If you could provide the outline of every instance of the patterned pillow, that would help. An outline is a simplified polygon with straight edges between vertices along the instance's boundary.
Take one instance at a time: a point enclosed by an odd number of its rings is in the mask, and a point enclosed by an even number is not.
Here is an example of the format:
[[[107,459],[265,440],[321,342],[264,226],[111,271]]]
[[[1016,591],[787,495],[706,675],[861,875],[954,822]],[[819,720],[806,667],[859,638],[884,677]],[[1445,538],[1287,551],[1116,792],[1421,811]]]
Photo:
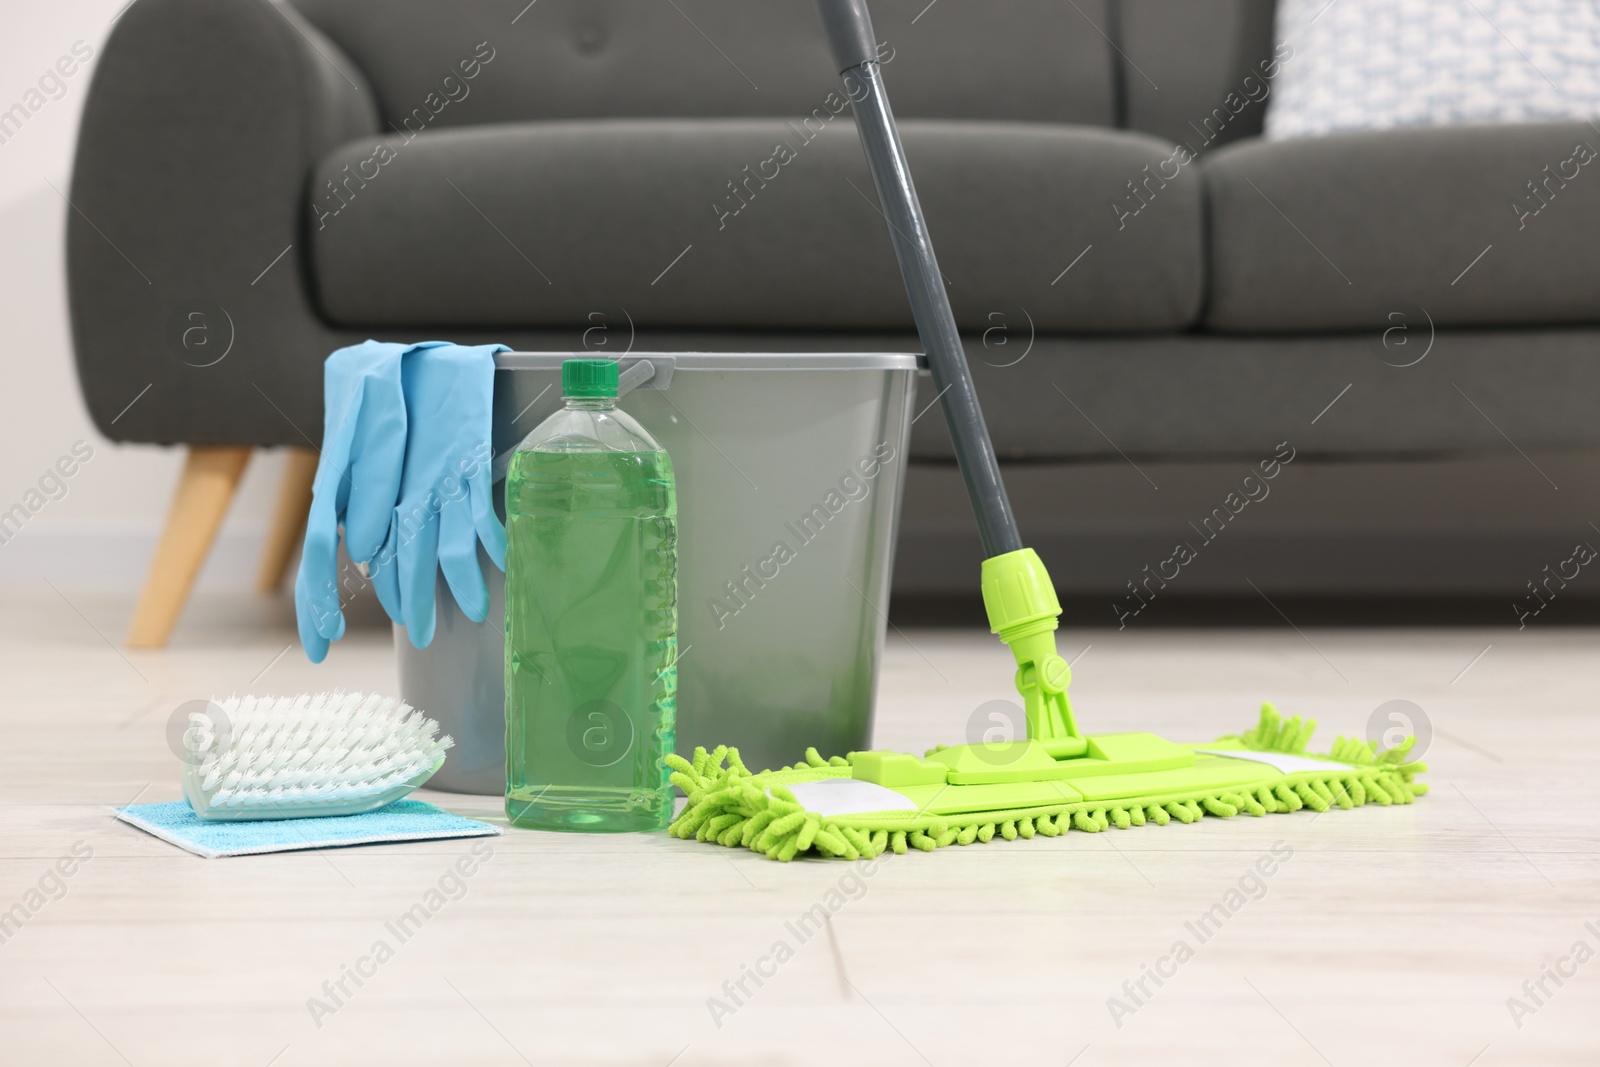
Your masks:
[[[1590,0],[1278,0],[1275,37],[1293,47],[1293,57],[1283,63],[1265,119],[1265,137],[1281,139],[1352,130],[1585,119],[1600,115],[1600,4]]]

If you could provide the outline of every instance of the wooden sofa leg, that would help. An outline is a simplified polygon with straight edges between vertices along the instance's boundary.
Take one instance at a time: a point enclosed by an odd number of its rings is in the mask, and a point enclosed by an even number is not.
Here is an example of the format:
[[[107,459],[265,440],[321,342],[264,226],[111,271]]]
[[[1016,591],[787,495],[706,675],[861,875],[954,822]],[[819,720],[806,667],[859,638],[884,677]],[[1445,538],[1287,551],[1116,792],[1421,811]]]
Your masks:
[[[165,645],[183,609],[241,479],[252,450],[249,446],[197,446],[189,446],[187,459],[129,629],[127,643],[130,648],[159,648]]]
[[[295,547],[304,532],[312,496],[313,483],[319,458],[317,453],[306,449],[290,449],[288,455],[278,497],[256,583],[257,593],[272,594],[280,588],[287,573]]]

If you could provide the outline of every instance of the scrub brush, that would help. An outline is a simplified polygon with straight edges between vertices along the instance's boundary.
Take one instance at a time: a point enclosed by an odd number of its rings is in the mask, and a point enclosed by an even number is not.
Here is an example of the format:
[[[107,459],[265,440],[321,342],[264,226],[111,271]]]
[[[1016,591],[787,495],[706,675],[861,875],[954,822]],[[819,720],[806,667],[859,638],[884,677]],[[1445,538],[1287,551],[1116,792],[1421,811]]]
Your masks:
[[[452,738],[438,736],[439,724],[396,698],[358,693],[321,693],[287,697],[234,697],[210,704],[209,714],[191,713],[184,737],[183,793],[198,817],[210,820],[260,820],[352,815],[382,807],[410,793],[440,769]]]

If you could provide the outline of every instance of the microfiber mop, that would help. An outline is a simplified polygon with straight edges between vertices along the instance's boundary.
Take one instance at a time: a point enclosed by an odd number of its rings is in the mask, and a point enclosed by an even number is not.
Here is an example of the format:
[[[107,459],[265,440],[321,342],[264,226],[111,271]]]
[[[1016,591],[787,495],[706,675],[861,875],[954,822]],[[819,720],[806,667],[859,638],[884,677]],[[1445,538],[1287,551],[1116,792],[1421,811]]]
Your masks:
[[[1360,738],[1340,738],[1324,757],[1304,753],[1315,723],[1283,718],[1267,704],[1255,728],[1205,744],[1177,744],[1145,732],[1083,736],[1077,728],[1067,694],[1071,671],[1054,644],[1061,606],[1038,554],[1021,543],[878,68],[876,40],[864,0],[817,0],[832,51],[853,103],[855,119],[985,549],[980,585],[991,629],[1010,647],[1018,663],[1015,682],[1025,706],[1027,740],[934,748],[923,757],[872,750],[824,760],[813,748],[793,767],[752,774],[732,748],[697,749],[692,761],[669,755],[673,782],[687,793],[687,804],[670,828],[675,836],[750,848],[784,862],[807,852],[850,859],[893,851],[1060,833],[1222,817],[1410,802],[1428,788],[1414,779],[1426,766],[1408,759],[1412,739],[1380,753]]]

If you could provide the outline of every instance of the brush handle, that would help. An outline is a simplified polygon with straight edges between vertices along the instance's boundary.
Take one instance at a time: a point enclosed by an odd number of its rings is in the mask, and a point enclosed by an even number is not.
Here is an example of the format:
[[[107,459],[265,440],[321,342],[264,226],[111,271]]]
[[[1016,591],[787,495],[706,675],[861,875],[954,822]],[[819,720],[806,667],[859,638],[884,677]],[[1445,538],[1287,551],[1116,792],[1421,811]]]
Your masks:
[[[855,119],[921,339],[944,412],[987,557],[997,556],[1023,548],[981,409],[879,69],[876,39],[864,0],[816,0],[836,63],[852,100]]]

